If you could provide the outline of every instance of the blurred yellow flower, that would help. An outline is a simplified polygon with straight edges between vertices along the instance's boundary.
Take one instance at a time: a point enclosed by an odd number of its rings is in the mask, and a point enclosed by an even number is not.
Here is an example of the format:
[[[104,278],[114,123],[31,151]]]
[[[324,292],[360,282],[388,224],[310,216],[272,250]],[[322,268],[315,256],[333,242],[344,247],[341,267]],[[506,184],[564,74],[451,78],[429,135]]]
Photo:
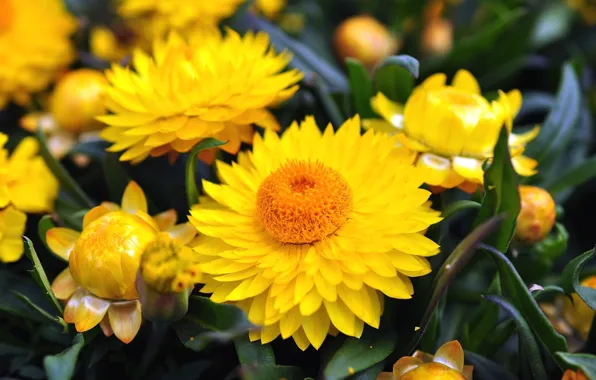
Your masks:
[[[96,26],[91,29],[89,39],[90,51],[97,57],[110,62],[117,62],[121,60],[132,51],[132,44],[126,44],[122,41],[120,41],[116,34],[109,28],[104,26]],[[134,40],[134,36],[130,38]]]
[[[535,243],[544,239],[551,232],[556,220],[556,204],[549,192],[541,188],[533,186],[525,186],[521,185],[519,189],[521,204],[521,209],[517,219],[517,223],[515,233],[515,237],[519,240],[530,243]]]
[[[413,91],[402,112],[400,106],[379,93],[371,101],[374,110],[390,124],[373,123],[371,127],[386,132],[389,128],[406,147],[418,153],[416,165],[429,169],[429,175],[426,180],[427,184],[444,188],[459,187],[470,192],[475,190],[479,184],[483,183],[483,162],[490,160],[502,126],[506,125],[511,133],[513,119],[521,107],[522,98],[519,91],[514,90],[506,94],[499,90],[499,99],[489,103],[481,94],[478,82],[468,71],[460,70],[456,75],[451,86],[446,84],[446,76],[442,74],[432,75]],[[510,135],[509,143],[513,167],[521,176],[530,176],[536,173],[537,161],[522,155],[526,144],[535,138],[539,131],[539,126],[526,133]]]
[[[248,33],[243,37],[229,29],[224,37],[219,31],[195,34],[187,42],[174,33],[166,41],[158,40],[155,44],[153,58],[139,50],[135,51],[133,61],[136,73],[114,64],[107,74],[109,82],[107,107],[115,114],[97,118],[111,126],[102,131],[101,137],[113,143],[108,151],[125,151],[120,159],[124,161],[140,162],[150,155],[157,156],[168,154],[174,160],[180,152],[188,152],[204,138],[214,137],[227,142],[221,149],[233,154],[237,153],[242,142],[252,142],[252,124],[276,130],[280,127],[275,116],[265,108],[290,98],[298,89],[297,83],[303,76],[296,69],[281,73],[292,57],[287,53],[276,54],[269,45],[269,39],[266,33]]]
[[[255,5],[256,9],[268,18],[270,19],[274,19],[278,17],[285,7],[287,3],[287,0],[256,0]]]
[[[581,299],[577,293],[572,294],[573,303],[566,297],[564,298],[563,315],[568,324],[575,329],[584,340],[585,341],[588,337],[593,319],[596,312],[592,309]],[[580,282],[580,285],[589,288],[596,289],[596,275],[589,276],[591,277],[586,278]]]
[[[0,84],[0,109],[4,107],[8,102],[13,101],[21,105],[26,105],[30,100],[30,95],[44,90],[74,59],[75,53],[70,38],[76,27],[75,20],[67,13],[63,0],[1,0],[0,5]]]
[[[464,353],[461,344],[457,341],[450,341],[441,346],[433,356],[417,350],[412,357],[403,357],[396,362],[393,367],[393,373],[382,373],[378,376],[378,380],[421,380],[432,379],[455,380],[472,380],[473,366],[464,366]]]
[[[570,8],[575,10],[579,12],[584,20],[587,24],[592,25],[596,24],[596,4],[591,0],[567,0],[567,3]]]
[[[3,209],[0,209],[0,261],[5,263],[18,261],[24,252],[24,245],[22,237],[25,231],[27,217],[26,214],[18,210],[12,206],[9,206]]]
[[[52,289],[58,299],[68,300],[64,312],[64,320],[68,323],[74,323],[77,331],[81,332],[89,330],[99,324],[106,336],[115,335],[123,342],[128,343],[134,338],[140,327],[142,319],[141,310],[135,281],[140,264],[141,256],[148,244],[155,240],[160,230],[184,246],[193,239],[197,231],[189,224],[175,225],[177,217],[173,209],[152,217],[147,214],[147,202],[143,191],[135,182],[131,182],[124,192],[121,208],[115,204],[106,202],[90,210],[84,217],[82,232],[64,228],[52,228],[46,232],[46,241],[51,250],[58,256],[69,262],[69,267],[59,274],[52,284]]]
[[[429,274],[431,268],[426,258],[439,252],[439,246],[423,235],[424,229],[442,219],[427,203],[430,192],[419,188],[423,181],[423,174],[412,165],[412,159],[398,155],[394,149],[396,139],[370,131],[361,137],[359,117],[348,120],[335,132],[330,124],[322,134],[312,116],[300,124],[294,123],[281,137],[267,129],[263,138],[255,134],[253,152],[240,152],[237,163],[230,165],[218,161],[217,166],[222,185],[203,181],[203,187],[208,196],[191,209],[190,220],[200,232],[194,249],[199,255],[204,293],[211,293],[213,302],[232,302],[246,312],[251,322],[263,326],[263,330],[250,332],[250,339],[267,343],[280,336],[284,339],[292,337],[302,351],[311,345],[318,350],[328,334],[342,333],[360,338],[365,323],[378,329],[385,296],[401,299],[410,299],[414,291],[410,278]]]

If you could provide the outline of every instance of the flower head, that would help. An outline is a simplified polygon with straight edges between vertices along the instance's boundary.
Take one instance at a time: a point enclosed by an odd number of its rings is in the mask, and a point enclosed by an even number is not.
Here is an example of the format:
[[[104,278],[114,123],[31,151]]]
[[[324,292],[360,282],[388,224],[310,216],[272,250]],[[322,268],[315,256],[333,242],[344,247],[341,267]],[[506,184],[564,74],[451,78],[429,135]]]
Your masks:
[[[566,297],[564,298],[563,315],[568,324],[575,329],[584,340],[587,339],[590,332],[591,325],[596,312],[582,300],[576,292],[571,295],[573,302],[572,302]],[[589,288],[596,289],[596,275],[589,276],[580,282],[580,285]]]
[[[506,125],[511,133],[513,119],[520,109],[522,100],[520,92],[515,90],[506,94],[499,90],[499,100],[490,102],[481,96],[479,84],[469,72],[461,69],[456,75],[451,86],[446,84],[446,75],[436,74],[430,77],[414,90],[401,113],[401,107],[388,99],[381,93],[372,99],[372,105],[376,112],[394,127],[394,133],[398,133],[398,139],[407,147],[419,154],[416,165],[430,169],[426,184],[447,188],[460,187],[471,191],[483,182],[483,162],[491,159],[502,126]],[[535,138],[539,131],[538,127],[522,135],[510,134],[509,143],[513,166],[519,175],[528,176],[535,174],[536,161],[522,155],[526,144]]]
[[[541,188],[533,186],[520,186],[521,210],[518,216],[515,234],[517,239],[530,243],[535,243],[541,241],[549,234],[555,223],[556,217],[556,204],[549,192]]]
[[[54,253],[69,263],[69,267],[59,274],[52,284],[52,289],[58,299],[68,300],[64,312],[64,320],[68,323],[74,323],[78,332],[88,331],[99,323],[105,335],[115,334],[124,343],[130,342],[138,332],[142,319],[141,307],[135,282],[142,255],[148,245],[156,239],[160,230],[166,233],[181,244],[188,244],[194,237],[196,232],[189,224],[175,225],[176,215],[173,210],[167,211],[152,218],[147,213],[147,204],[143,191],[132,181],[125,191],[122,202],[122,209],[113,203],[105,203],[90,210],[84,217],[82,232],[64,228],[53,228],[47,231],[46,238],[47,244]]]
[[[568,369],[564,373],[561,379],[562,380],[588,380],[588,379],[585,375],[581,369],[576,370],[576,371]]]
[[[472,380],[473,366],[464,366],[464,353],[461,344],[457,341],[450,341],[441,346],[433,356],[417,350],[412,357],[403,357],[394,364],[392,378],[396,380],[415,380],[434,379],[457,380]]]
[[[287,0],[255,0],[255,6],[258,11],[264,14],[267,18],[272,19],[276,19],[285,7],[287,3]]]
[[[20,259],[24,250],[24,245],[22,237],[25,231],[27,217],[26,214],[18,210],[12,206],[9,206],[3,209],[0,209],[0,261],[5,262],[14,262]]]
[[[24,105],[29,102],[31,94],[39,92],[46,88],[70,63],[74,57],[74,50],[69,38],[76,26],[74,19],[67,12],[62,0],[0,0],[0,7],[0,78],[0,108],[11,101]]]
[[[195,35],[187,41],[172,33],[167,40],[156,42],[153,59],[139,50],[134,53],[133,61],[136,72],[114,65],[107,75],[110,85],[108,106],[115,114],[98,118],[110,126],[103,131],[102,136],[113,144],[109,151],[125,151],[120,159],[138,162],[149,156],[159,156],[169,153],[175,158],[178,152],[188,152],[203,138],[213,137],[229,142],[221,148],[235,154],[239,149],[241,142],[250,142],[252,138],[251,124],[273,129],[279,128],[277,119],[265,108],[287,99],[295,93],[302,74],[294,70],[281,73],[290,60],[289,53],[276,54],[269,46],[269,37],[263,33],[248,33],[243,37],[231,30],[224,36],[217,32]]]
[[[412,297],[413,289],[409,277],[426,275],[432,270],[426,258],[439,252],[438,245],[423,235],[425,228],[441,219],[427,203],[429,192],[419,188],[423,181],[423,174],[411,165],[412,161],[394,151],[395,138],[370,132],[360,135],[361,124],[357,117],[348,121],[335,133],[330,125],[322,134],[313,118],[309,117],[300,126],[295,122],[281,137],[267,129],[263,138],[256,134],[252,152],[239,154],[238,162],[231,165],[220,162],[216,165],[223,184],[202,182],[208,197],[191,209],[190,220],[200,232],[194,249],[199,255],[204,285],[202,292],[211,293],[214,302],[233,302],[246,312],[251,322],[263,326],[263,330],[251,332],[251,339],[267,343],[280,336],[285,339],[292,337],[302,350],[311,345],[318,349],[327,335],[338,331],[350,336],[360,337],[365,323],[378,329],[384,297],[406,299]]]

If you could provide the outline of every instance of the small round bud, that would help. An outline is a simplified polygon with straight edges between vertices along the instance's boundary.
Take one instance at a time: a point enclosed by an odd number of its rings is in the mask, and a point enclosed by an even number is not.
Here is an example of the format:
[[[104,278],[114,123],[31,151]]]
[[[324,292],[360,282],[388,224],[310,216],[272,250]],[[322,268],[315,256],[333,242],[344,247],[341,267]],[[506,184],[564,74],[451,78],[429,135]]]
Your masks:
[[[515,236],[518,240],[529,243],[535,243],[541,241],[549,234],[555,223],[556,215],[556,206],[554,201],[550,194],[545,190],[534,186],[520,186],[521,210],[517,220],[517,224]]]
[[[398,49],[398,40],[389,32],[385,26],[373,17],[366,15],[359,15],[346,20],[336,29],[334,40],[337,53],[342,60],[350,57],[358,59],[364,66],[371,68],[383,60],[383,59],[396,53]]]
[[[106,113],[106,108],[104,102],[105,86],[107,82],[104,76],[101,72],[89,69],[79,69],[71,72],[64,75],[57,84],[50,101],[50,111],[59,127],[70,132],[80,132],[98,129],[102,127],[102,124],[95,120],[95,117]]]
[[[434,19],[426,24],[422,33],[422,48],[425,53],[433,55],[445,55],[451,51],[453,44],[453,26],[451,21],[443,19]]]

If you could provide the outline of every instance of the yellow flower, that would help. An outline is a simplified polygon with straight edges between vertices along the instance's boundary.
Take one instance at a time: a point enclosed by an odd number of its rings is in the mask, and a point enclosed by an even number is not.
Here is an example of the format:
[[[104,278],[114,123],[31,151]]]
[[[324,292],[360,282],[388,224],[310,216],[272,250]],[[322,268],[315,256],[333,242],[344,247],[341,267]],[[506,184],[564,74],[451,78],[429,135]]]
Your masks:
[[[309,117],[299,126],[295,122],[281,137],[267,129],[263,138],[255,134],[253,152],[239,154],[237,163],[230,165],[221,162],[217,164],[222,185],[204,181],[203,186],[209,197],[191,209],[190,220],[200,232],[194,249],[199,255],[205,291],[214,302],[232,302],[245,311],[252,323],[263,326],[263,330],[251,332],[250,339],[268,343],[280,335],[284,340],[291,337],[303,351],[311,344],[318,350],[327,335],[341,332],[349,336],[360,337],[365,323],[378,329],[384,297],[410,299],[414,291],[409,277],[426,275],[432,270],[426,258],[439,252],[439,246],[421,233],[430,225],[438,222],[441,218],[427,203],[430,192],[419,188],[424,176],[406,159],[394,151],[395,139],[370,131],[361,137],[359,117],[349,120],[335,133],[330,124],[322,135],[313,117]]]
[[[25,231],[27,217],[26,214],[16,209],[12,206],[7,206],[9,207],[0,210],[0,261],[5,263],[18,261],[23,254],[24,248],[22,237]]]
[[[566,297],[564,298],[563,315],[565,319],[579,334],[584,340],[586,340],[590,331],[592,321],[594,318],[596,312],[592,309],[575,293],[572,294],[573,303]],[[596,289],[596,275],[593,275],[580,282],[580,285],[586,287]]]
[[[569,369],[564,372],[564,373],[561,379],[562,380],[590,380],[584,375],[583,370],[579,369],[575,371]]]
[[[42,157],[37,156],[39,146],[38,141],[31,137],[24,138],[10,156],[3,147],[9,138],[4,134],[0,133],[0,209],[10,204],[14,205],[18,210],[33,213],[39,213],[52,211],[54,202],[58,194],[59,188],[58,182],[47,167]]]
[[[124,0],[118,11],[120,15],[146,42],[161,37],[171,30],[185,32],[198,27],[211,27],[217,25],[220,21],[233,15],[236,10],[245,0],[190,1],[186,0]]]
[[[472,192],[478,185],[483,183],[483,162],[490,160],[502,126],[506,125],[511,133],[513,119],[521,107],[522,98],[519,91],[514,90],[506,94],[499,90],[499,99],[489,103],[481,94],[478,82],[468,71],[460,70],[456,75],[451,86],[446,84],[446,76],[442,74],[432,75],[416,88],[408,100],[402,113],[400,106],[386,98],[381,92],[372,99],[372,106],[393,128],[392,133],[398,134],[399,141],[412,150],[419,153],[416,166],[429,168],[429,175],[426,180],[426,184],[448,188],[459,187]],[[522,155],[526,144],[535,138],[539,131],[539,126],[521,135],[511,134],[509,140],[512,163],[517,173],[523,176],[530,176],[536,173],[537,161]],[[379,122],[371,127],[378,128]]]
[[[148,244],[155,240],[159,231],[164,231],[181,244],[186,244],[194,238],[196,232],[190,224],[175,225],[177,217],[173,209],[151,217],[147,213],[147,202],[143,191],[135,182],[131,182],[124,192],[121,208],[115,204],[106,202],[90,210],[84,217],[82,232],[64,228],[52,228],[46,234],[46,241],[52,252],[69,262],[69,267],[59,274],[52,284],[52,289],[58,299],[68,300],[64,311],[64,320],[68,323],[74,323],[77,331],[81,332],[89,330],[99,324],[106,336],[115,335],[123,342],[128,343],[134,338],[140,327],[142,319],[141,308],[135,282],[140,263],[141,256]]]
[[[256,9],[268,18],[273,19],[277,18],[281,12],[285,7],[287,3],[287,0],[256,0],[255,5]]]
[[[74,19],[67,12],[62,0],[0,0],[0,71],[0,108],[4,107],[11,100],[21,105],[27,104],[30,100],[30,94],[39,92],[46,88],[71,62],[75,56],[73,47],[69,38],[76,26]]]
[[[593,0],[567,0],[567,5],[568,3],[569,8],[579,11],[586,24],[592,25],[596,24],[596,3],[593,2]]]
[[[115,113],[97,118],[111,126],[102,131],[102,137],[114,143],[108,151],[125,151],[120,160],[138,162],[149,156],[159,156],[169,153],[173,160],[179,152],[188,152],[203,138],[214,137],[228,142],[221,149],[233,154],[237,153],[242,142],[252,142],[252,123],[265,128],[278,129],[279,125],[274,115],[265,108],[289,98],[297,91],[302,74],[294,70],[280,73],[290,60],[290,54],[284,53],[277,56],[269,46],[269,37],[263,33],[254,34],[248,33],[243,37],[229,29],[224,37],[218,32],[196,34],[187,43],[174,33],[165,41],[159,41],[155,44],[154,59],[140,51],[136,51],[133,58],[136,74],[115,64],[106,75],[112,86],[108,88],[108,107]]]
[[[464,353],[461,344],[457,341],[450,341],[441,346],[433,356],[417,350],[412,357],[403,357],[396,362],[393,367],[393,373],[381,373],[377,380],[423,380],[427,379],[462,380],[472,380],[473,366],[464,366]]]
[[[549,192],[541,188],[533,186],[520,186],[519,190],[521,202],[521,209],[517,219],[517,224],[515,234],[517,239],[530,243],[535,243],[541,241],[549,234],[555,223],[556,217],[556,204]]]

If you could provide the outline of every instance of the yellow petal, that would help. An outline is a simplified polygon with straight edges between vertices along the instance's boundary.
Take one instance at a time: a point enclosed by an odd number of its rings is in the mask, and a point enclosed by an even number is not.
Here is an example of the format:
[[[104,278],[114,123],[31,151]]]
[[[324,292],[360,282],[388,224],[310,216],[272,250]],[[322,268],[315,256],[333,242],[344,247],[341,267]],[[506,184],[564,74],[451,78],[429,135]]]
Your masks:
[[[536,138],[540,131],[540,126],[536,126],[529,131],[524,133],[518,134],[511,133],[509,137],[508,143],[511,149],[515,149],[520,146],[524,146]]]
[[[414,369],[423,364],[422,360],[414,357],[407,356],[401,358],[394,364],[393,369],[393,375],[395,379],[399,379],[406,373]]]
[[[177,219],[177,213],[175,209],[171,209],[166,211],[165,211],[153,216],[154,221],[158,225],[160,230],[164,231],[175,226]]]
[[[280,335],[279,324],[273,324],[275,325],[265,326],[261,331],[261,340],[262,344],[266,344],[271,342],[272,341]]]
[[[451,169],[451,162],[449,159],[429,153],[420,155],[416,163],[416,167],[421,168],[424,172],[425,183],[432,185],[439,186],[443,184],[449,177]]]
[[[302,327],[308,339],[314,348],[318,350],[322,344],[329,331],[330,321],[329,317],[326,311],[321,308],[315,314],[303,318]]]
[[[466,179],[473,182],[479,183],[483,183],[484,176],[483,165],[481,161],[473,158],[461,157],[455,157],[452,162],[454,171]]]
[[[287,339],[291,336],[299,329],[306,317],[303,318],[301,314],[298,305],[282,316],[279,323],[281,335],[283,339]]]
[[[515,170],[519,175],[524,176],[531,176],[537,173],[536,167],[538,166],[538,162],[535,160],[526,156],[518,156],[512,158],[512,163]]]
[[[434,74],[429,77],[424,81],[422,83],[419,87],[428,90],[444,87],[446,83],[447,78],[445,74],[441,73],[436,73],[438,74]]]
[[[139,301],[129,301],[125,302],[112,302],[108,310],[109,322],[114,334],[123,342],[127,344],[131,342],[139,331],[142,320],[141,307]]]
[[[79,237],[80,233],[74,230],[66,228],[52,228],[46,232],[46,241],[51,251],[58,256],[64,260],[68,261],[70,253],[74,247],[76,241]]]
[[[512,117],[515,117],[519,112],[521,108],[522,104],[522,95],[520,91],[516,89],[511,91],[507,93],[507,97]]]
[[[453,86],[459,89],[471,92],[480,95],[481,91],[480,86],[474,76],[468,71],[462,69],[457,72],[453,80],[452,85]]]
[[[403,129],[403,107],[398,104],[393,102],[386,97],[383,93],[379,92],[376,96],[371,99],[371,105],[373,109],[376,113],[380,115],[396,129]]]
[[[122,200],[122,210],[135,215],[137,211],[148,212],[147,201],[144,193],[142,189],[135,181],[131,181],[126,188],[123,195]]]
[[[109,208],[103,205],[102,205],[95,207],[85,214],[83,221],[83,229],[87,227],[90,223],[111,211]]]
[[[304,332],[302,328],[300,328],[291,336],[299,348],[303,351],[305,351],[310,345],[310,343]]]
[[[56,298],[62,300],[66,300],[72,296],[77,289],[77,285],[72,276],[68,267],[55,278],[51,285],[52,290]]]
[[[338,300],[335,302],[324,301],[325,308],[329,316],[331,322],[338,330],[346,335],[351,336],[356,336],[357,332],[355,328],[355,316],[342,301]]]
[[[87,331],[99,324],[104,317],[111,303],[91,295],[86,295],[81,300],[76,310],[74,318],[75,320],[75,327],[78,332],[82,332]]]
[[[112,335],[113,335],[113,331],[109,323],[109,318],[107,314],[106,314],[99,324],[100,327],[105,336],[108,337]]]
[[[311,315],[317,311],[321,306],[323,301],[322,297],[316,289],[312,289],[307,295],[303,297],[302,301],[300,303],[300,311],[303,316],[307,316]]]
[[[183,223],[170,228],[166,232],[172,239],[176,240],[179,244],[186,245],[191,242],[197,233],[197,229],[190,223]]]
[[[452,368],[460,373],[463,369],[464,365],[464,354],[463,349],[461,345],[457,340],[453,340],[442,345],[436,352],[434,356],[434,362],[441,363]]]
[[[63,318],[66,323],[75,323],[75,314],[78,307],[82,299],[88,293],[79,287],[65,305],[64,311]]]
[[[380,133],[393,134],[399,132],[392,124],[388,122],[383,119],[362,119],[362,127],[367,130],[370,129],[374,130],[376,132]]]

